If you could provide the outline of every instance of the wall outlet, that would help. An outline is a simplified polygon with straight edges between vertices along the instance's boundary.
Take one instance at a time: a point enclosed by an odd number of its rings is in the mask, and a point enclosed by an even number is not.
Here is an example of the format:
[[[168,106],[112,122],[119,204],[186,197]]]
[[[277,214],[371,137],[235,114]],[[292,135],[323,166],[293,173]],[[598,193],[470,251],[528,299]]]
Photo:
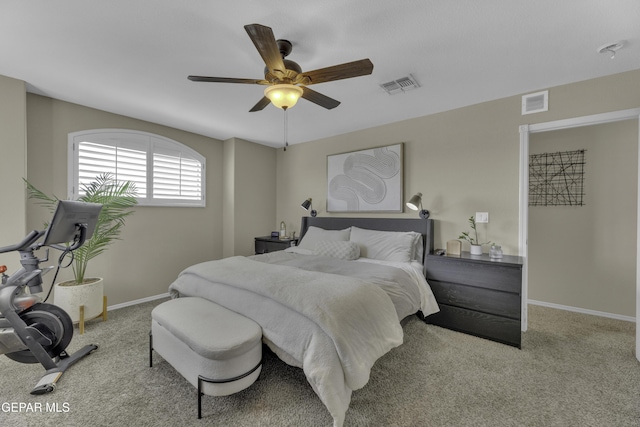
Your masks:
[[[489,221],[489,213],[487,212],[476,212],[475,217],[476,223],[488,223]]]

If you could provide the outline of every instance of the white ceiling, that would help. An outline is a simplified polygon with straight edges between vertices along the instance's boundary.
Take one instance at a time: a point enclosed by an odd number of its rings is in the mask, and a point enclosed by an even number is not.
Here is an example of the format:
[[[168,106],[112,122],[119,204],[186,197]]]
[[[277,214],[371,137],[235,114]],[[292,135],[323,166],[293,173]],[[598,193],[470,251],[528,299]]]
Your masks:
[[[264,86],[190,82],[187,74],[262,79],[264,64],[243,27],[254,22],[271,27],[276,37],[290,40],[294,45],[290,58],[307,71],[370,57],[374,65],[373,75],[315,85],[313,89],[342,102],[336,109],[326,110],[303,99],[289,111],[289,144],[295,144],[563,84],[640,68],[640,0],[320,0],[310,1],[118,0],[98,1],[76,0],[1,0],[0,5],[0,74],[25,81],[30,92],[201,134],[223,140],[236,137],[272,146],[283,146],[283,111],[269,105],[262,112],[247,112],[261,98]],[[378,85],[410,74],[420,83],[419,90],[389,96]],[[621,40],[627,41],[614,60],[596,52],[601,45]]]

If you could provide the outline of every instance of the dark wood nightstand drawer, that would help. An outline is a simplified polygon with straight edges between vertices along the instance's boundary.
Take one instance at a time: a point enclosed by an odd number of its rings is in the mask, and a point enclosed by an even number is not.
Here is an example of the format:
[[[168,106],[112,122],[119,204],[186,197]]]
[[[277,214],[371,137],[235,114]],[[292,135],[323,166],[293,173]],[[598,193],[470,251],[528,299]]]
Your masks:
[[[277,238],[272,238],[267,236],[265,237],[255,237],[255,253],[260,254],[272,252],[279,251],[283,250],[291,246],[291,245],[294,240],[289,239],[285,239],[281,240]],[[297,242],[297,240],[294,241]]]
[[[493,260],[487,255],[473,256],[466,252],[458,256],[437,256],[429,253],[426,260],[426,277],[433,291],[441,311],[426,318],[426,322],[518,347],[521,347],[521,318],[522,258],[514,256],[505,256],[501,259]]]
[[[429,284],[433,290],[436,301],[440,304],[446,304],[478,311],[490,314],[508,317],[519,321],[521,317],[521,295],[514,293],[510,293],[474,287],[452,283],[442,282],[435,280],[428,280]]]
[[[521,326],[520,321],[453,306],[440,304],[440,312],[429,316],[425,319],[427,323],[445,327],[449,329],[455,330],[520,348],[521,348]]]
[[[521,289],[521,284],[522,270],[521,266],[506,265],[499,263],[494,264],[488,263],[473,263],[463,259],[448,258],[433,256],[429,256],[427,264],[427,280],[444,281],[484,288],[509,292],[520,293]]]

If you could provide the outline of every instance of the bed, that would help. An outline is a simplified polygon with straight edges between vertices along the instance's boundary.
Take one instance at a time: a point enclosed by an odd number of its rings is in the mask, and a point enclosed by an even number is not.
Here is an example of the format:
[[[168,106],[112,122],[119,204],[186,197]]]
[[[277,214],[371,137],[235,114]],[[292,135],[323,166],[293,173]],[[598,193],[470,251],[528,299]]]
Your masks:
[[[169,287],[171,297],[197,296],[208,299],[256,321],[262,327],[264,343],[285,363],[302,368],[308,381],[333,418],[334,427],[343,425],[353,390],[360,389],[367,384],[372,366],[379,357],[403,343],[401,320],[411,315],[429,316],[439,310],[432,292],[425,279],[424,259],[433,249],[433,219],[302,217],[299,246],[281,251],[247,257],[237,256],[198,264],[185,269]]]

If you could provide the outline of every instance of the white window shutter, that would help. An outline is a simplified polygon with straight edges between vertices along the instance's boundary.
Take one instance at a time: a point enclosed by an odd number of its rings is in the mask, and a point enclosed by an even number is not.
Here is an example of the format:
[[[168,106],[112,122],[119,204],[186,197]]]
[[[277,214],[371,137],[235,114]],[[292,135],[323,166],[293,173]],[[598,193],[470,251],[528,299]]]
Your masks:
[[[78,196],[83,194],[82,188],[93,181],[99,175],[105,173],[109,173],[113,175],[116,180],[125,181],[133,181],[136,185],[138,198],[142,198],[146,197],[146,153],[143,151],[129,149],[118,146],[111,146],[89,142],[83,141],[78,143]]]
[[[173,155],[162,154],[155,152],[153,158],[153,197],[163,199],[196,200],[202,198],[202,188],[201,184],[202,172],[201,164],[197,160],[183,157],[181,153],[177,153]]]
[[[175,141],[145,132],[113,129],[99,129],[69,134],[70,160],[72,167],[69,184],[71,198],[76,198],[83,194],[83,187],[95,180],[96,176],[105,173],[111,173],[118,181],[133,181],[136,185],[139,205],[178,206],[205,206],[205,160],[203,156],[186,146]]]

